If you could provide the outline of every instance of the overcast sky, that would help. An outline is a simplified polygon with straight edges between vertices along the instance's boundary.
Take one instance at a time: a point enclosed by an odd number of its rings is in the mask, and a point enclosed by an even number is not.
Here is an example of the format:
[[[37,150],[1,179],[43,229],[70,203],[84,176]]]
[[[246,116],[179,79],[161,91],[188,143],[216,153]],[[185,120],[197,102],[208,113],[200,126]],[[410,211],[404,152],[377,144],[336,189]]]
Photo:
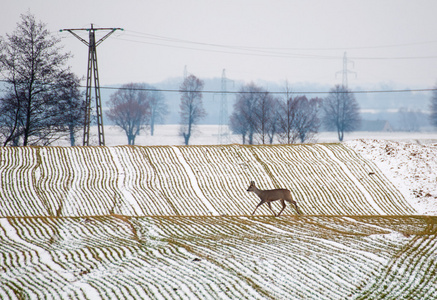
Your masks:
[[[73,71],[80,76],[85,76],[87,63],[87,47],[69,33],[58,31],[64,28],[89,28],[91,23],[96,27],[124,28],[124,31],[117,31],[101,44],[97,49],[101,85],[134,82],[156,83],[170,77],[182,76],[186,65],[189,72],[201,78],[220,77],[224,68],[229,78],[248,82],[262,80],[293,83],[298,82],[308,82],[331,85],[342,82],[343,56],[346,51],[349,60],[348,69],[354,72],[348,75],[349,87],[380,85],[382,83],[395,87],[424,88],[433,87],[437,81],[437,1],[371,0],[362,1],[342,0],[307,0],[303,1],[279,0],[133,0],[116,1],[112,0],[97,1],[85,0],[66,1],[52,0],[4,0],[0,12],[0,34],[4,36],[14,31],[22,13],[31,12],[55,34],[62,38],[65,49],[75,56],[70,62]],[[83,37],[88,40],[87,32],[82,32]]]

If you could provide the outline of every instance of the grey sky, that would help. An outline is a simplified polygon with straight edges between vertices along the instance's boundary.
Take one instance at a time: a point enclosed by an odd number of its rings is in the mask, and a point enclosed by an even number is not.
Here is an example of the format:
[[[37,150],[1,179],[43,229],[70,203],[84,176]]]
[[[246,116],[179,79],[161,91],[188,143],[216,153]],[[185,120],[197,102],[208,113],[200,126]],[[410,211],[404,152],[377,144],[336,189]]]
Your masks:
[[[368,86],[383,83],[398,87],[421,88],[433,87],[437,80],[437,1],[431,0],[401,1],[369,0],[363,1],[329,0],[283,1],[277,0],[186,0],[182,1],[156,0],[141,1],[137,0],[112,1],[6,0],[0,11],[0,32],[2,36],[13,31],[20,20],[19,15],[30,10],[37,18],[47,24],[49,29],[62,38],[66,51],[70,51],[75,56],[70,62],[74,72],[81,76],[86,74],[87,47],[67,32],[59,33],[59,29],[89,27],[91,22],[100,27],[123,27],[125,31],[115,33],[97,48],[101,85],[132,82],[145,82],[154,83],[170,77],[181,76],[186,64],[189,72],[201,78],[220,77],[224,68],[229,78],[248,81],[261,79],[270,81],[309,82],[324,84],[341,83],[341,74],[335,75],[343,66],[344,51],[354,63],[347,66],[358,75],[349,74],[349,86]]]

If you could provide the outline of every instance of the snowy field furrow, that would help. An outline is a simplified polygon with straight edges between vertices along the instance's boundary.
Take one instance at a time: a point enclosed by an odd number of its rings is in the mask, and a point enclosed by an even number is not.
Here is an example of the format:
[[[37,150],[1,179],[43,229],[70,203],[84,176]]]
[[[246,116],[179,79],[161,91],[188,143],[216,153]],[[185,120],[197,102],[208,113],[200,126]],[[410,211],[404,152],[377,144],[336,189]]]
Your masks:
[[[34,187],[34,181],[38,178],[39,174],[33,171],[38,168],[38,157],[36,148],[27,148],[20,151],[16,151],[12,148],[1,148],[1,164],[0,169],[2,180],[0,187],[0,191],[2,199],[1,211],[3,216],[16,216],[25,215],[34,216],[47,214],[47,209],[40,200],[37,192]]]
[[[344,146],[339,144],[327,144],[325,147],[332,151],[336,158],[345,163],[362,184],[366,191],[370,193],[373,199],[375,199],[376,204],[384,210],[384,212],[390,215],[395,214],[414,214],[415,212],[413,208],[406,202],[402,201],[403,197],[401,193],[391,184],[386,184],[390,182],[371,162],[364,160],[355,153]]]
[[[436,284],[435,252],[437,248],[435,230],[437,219],[426,217],[372,217],[370,226],[366,226],[366,218],[352,219],[321,217],[284,217],[280,218],[268,217],[173,217],[169,218],[149,217],[122,219],[115,217],[78,218],[2,218],[0,224],[1,241],[0,262],[2,267],[0,295],[25,295],[30,297],[62,299],[67,296],[81,298],[93,295],[99,299],[146,298],[158,299],[175,298],[205,299],[266,298],[313,298],[322,299],[347,298],[354,294],[359,299],[375,295],[398,296],[414,291],[421,295],[435,296],[430,287]],[[405,230],[401,224],[411,222],[421,225],[416,232]],[[389,220],[400,225],[386,227]],[[361,224],[357,229],[351,225],[355,222]],[[405,236],[397,240],[393,234]],[[61,234],[57,228],[70,232]]]
[[[385,165],[368,159],[370,153],[362,150],[372,144],[362,141],[346,144],[278,145],[256,146],[232,145],[205,146],[27,147],[0,148],[0,299],[375,299],[437,299],[437,216],[421,216],[417,209],[423,211],[399,183]],[[302,211],[300,216],[289,203],[281,216],[275,218],[265,204],[250,216],[260,199],[254,194],[246,191],[251,180],[261,189],[288,188]],[[433,196],[431,181],[435,179],[431,159],[437,156],[437,151],[427,148],[426,177],[414,172],[410,178],[419,178],[430,187],[424,196],[429,204]],[[395,151],[392,144],[377,146],[390,156]],[[397,151],[415,150],[419,148],[402,145]],[[281,205],[273,203],[273,209],[278,213]],[[412,195],[422,195],[416,187]]]
[[[200,146],[185,148],[181,147],[180,149],[184,156],[188,165],[192,170],[200,189],[207,199],[210,199],[210,203],[220,215],[237,215],[250,213],[254,204],[246,200],[247,194],[244,188],[248,186],[251,176],[250,168],[239,159],[238,150],[234,147],[208,146],[210,147]]]
[[[134,216],[228,216],[249,215],[258,201],[256,195],[246,193],[249,181],[255,181],[260,189],[289,188],[305,215],[398,215],[415,214],[413,210],[394,186],[373,166],[342,145],[309,145],[242,146],[238,145],[183,147],[179,146],[143,147],[120,146],[116,147],[88,147],[8,148],[2,149],[2,196],[6,204],[0,212],[2,216],[93,216],[115,214]],[[267,215],[272,214],[265,205],[256,210],[257,215]],[[283,211],[284,215],[296,215],[293,207]],[[277,212],[280,208],[276,202],[273,206]],[[21,156],[30,158],[25,160],[16,158]]]
[[[302,203],[304,212],[314,211],[314,214],[340,214],[353,215],[365,213],[360,211],[363,207],[359,205],[354,205],[353,201],[359,201],[363,196],[359,189],[335,161],[324,155],[323,151],[314,151],[314,147],[302,146],[276,146],[265,146],[263,147],[254,147],[254,151],[269,169],[269,171],[278,182],[276,185],[281,186],[286,186],[293,191],[295,186],[303,188],[306,199],[297,197],[298,203]],[[364,209],[368,215],[376,213],[370,208]],[[276,159],[270,152],[280,155],[280,157]],[[292,186],[286,182],[293,182]]]
[[[387,297],[413,299],[434,299],[437,294],[435,287],[435,275],[437,270],[435,253],[437,246],[435,235],[430,236],[418,236],[411,241],[403,250],[399,252],[380,274],[381,274],[362,295],[357,295],[357,299],[372,299],[373,295],[376,294]]]
[[[147,153],[148,158],[156,173],[157,178],[162,181],[162,189],[154,191],[164,194],[164,199],[159,199],[159,201],[151,203],[158,206],[167,205],[172,208],[167,215],[189,215],[187,216],[203,215],[207,214],[207,208],[200,200],[190,184],[190,180],[179,160],[171,147],[150,147],[141,149]]]

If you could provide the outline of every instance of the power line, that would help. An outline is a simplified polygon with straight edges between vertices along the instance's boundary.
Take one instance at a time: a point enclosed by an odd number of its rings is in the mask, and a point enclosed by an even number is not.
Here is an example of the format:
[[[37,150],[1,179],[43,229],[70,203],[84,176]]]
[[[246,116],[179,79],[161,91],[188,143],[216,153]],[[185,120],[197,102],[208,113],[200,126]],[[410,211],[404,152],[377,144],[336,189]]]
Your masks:
[[[395,93],[418,92],[428,92],[437,91],[437,88],[426,88],[424,89],[403,89],[381,90],[366,90],[346,91],[349,93],[363,94],[370,93]],[[101,89],[118,90],[140,90],[145,91],[168,92],[173,92],[178,93],[182,91],[178,89],[170,89],[148,88],[134,88],[112,87],[101,87]],[[292,91],[294,92],[286,91],[267,91],[271,94],[329,94],[331,91]],[[238,91],[233,91],[211,90],[203,90],[202,93],[211,94],[239,94],[262,93],[266,92]]]
[[[402,89],[380,90],[348,90],[348,93],[362,94],[391,93],[398,93],[421,92],[430,92],[437,91],[437,88],[424,88],[420,89]],[[170,89],[148,88],[127,88],[121,87],[101,86],[100,89],[111,90],[136,90],[158,92],[166,92],[179,93],[182,91],[178,89]],[[309,94],[329,94],[331,91],[267,91],[271,94]],[[202,93],[211,94],[236,94],[259,93],[264,93],[266,92],[255,92],[233,91],[211,90],[203,90]],[[77,86],[81,88],[87,88],[83,85]],[[8,82],[10,81],[4,80],[0,80],[0,82]],[[46,84],[56,87],[56,84]]]
[[[196,48],[187,46],[181,46],[164,44],[160,43],[140,41],[133,40],[122,38],[116,38],[119,40],[127,41],[131,42],[140,43],[151,45],[155,45],[165,47],[183,49],[198,51],[237,55],[245,55],[265,57],[291,58],[316,59],[338,59],[338,56],[317,55],[305,54],[287,53],[260,51],[262,50],[238,49],[233,50],[241,50],[238,52],[226,50]]]
[[[117,37],[118,40],[154,45],[173,48],[184,49],[199,51],[239,55],[264,56],[268,57],[289,58],[312,59],[330,59],[328,60],[338,59],[338,55],[307,54],[309,53],[293,53],[289,51],[324,51],[355,50],[378,49],[433,44],[437,43],[437,41],[427,41],[398,44],[369,46],[347,47],[317,48],[291,48],[269,47],[255,47],[240,45],[230,45],[195,41],[169,37],[133,31],[128,31],[124,36],[131,37],[131,39],[127,38]],[[356,60],[410,60],[433,59],[437,59],[437,56],[431,55],[426,56],[398,56],[394,57],[386,56],[355,56],[350,58]]]

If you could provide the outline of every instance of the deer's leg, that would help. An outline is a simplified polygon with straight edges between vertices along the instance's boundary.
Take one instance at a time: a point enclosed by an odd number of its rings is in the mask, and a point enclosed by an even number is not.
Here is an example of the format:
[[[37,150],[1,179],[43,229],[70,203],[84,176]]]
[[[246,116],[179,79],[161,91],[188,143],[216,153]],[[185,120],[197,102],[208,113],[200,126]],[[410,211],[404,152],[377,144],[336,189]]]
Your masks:
[[[297,205],[297,202],[296,201],[292,201],[292,202],[294,205],[297,213],[300,215],[301,213]]]
[[[253,215],[258,207],[262,205],[264,202],[265,201],[261,201],[256,207],[252,214]]]
[[[281,213],[282,213],[286,206],[285,202],[282,198],[280,201],[282,205],[282,208],[278,215],[278,217],[279,217]]]
[[[271,202],[267,202],[268,205],[271,211],[273,212],[274,216],[276,216],[276,214],[272,208],[271,206]]]

